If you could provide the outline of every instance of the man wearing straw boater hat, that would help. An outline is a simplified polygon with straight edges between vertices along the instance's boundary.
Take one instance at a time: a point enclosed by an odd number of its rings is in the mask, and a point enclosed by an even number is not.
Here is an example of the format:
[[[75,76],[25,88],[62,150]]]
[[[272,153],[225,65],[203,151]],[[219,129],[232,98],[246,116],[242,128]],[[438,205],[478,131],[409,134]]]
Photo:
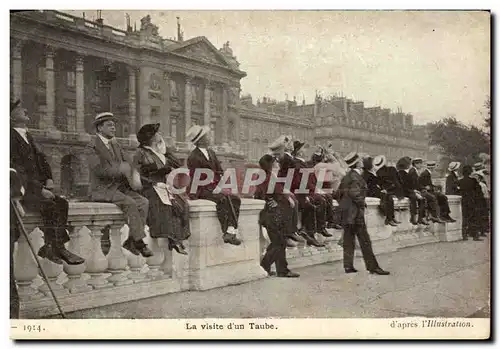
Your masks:
[[[10,120],[11,124],[10,135],[10,167],[17,173],[21,184],[25,191],[24,195],[20,201],[25,210],[40,212],[44,224],[40,227],[44,234],[44,245],[38,250],[38,256],[59,264],[66,263],[72,265],[82,264],[84,259],[65,249],[65,243],[70,240],[67,229],[68,210],[69,206],[67,200],[55,194],[51,168],[44,155],[27,129],[27,124],[30,119],[20,101],[16,100],[10,104]]]
[[[97,115],[93,123],[96,130],[96,137],[88,144],[86,149],[90,172],[90,197],[93,202],[110,202],[116,204],[124,213],[127,219],[129,228],[129,236],[122,246],[135,255],[141,255],[149,258],[153,253],[142,240],[145,236],[144,232],[149,206],[148,200],[136,192],[141,189],[140,175],[137,170],[133,169],[131,162],[126,159],[125,154],[115,138],[116,129],[115,124],[117,120],[111,112],[105,112]]]
[[[432,182],[432,172],[436,166],[436,161],[426,161],[426,168],[423,169],[419,177],[419,184],[421,188],[425,188],[429,194],[436,198],[437,204],[439,208],[439,217],[442,221],[447,222],[455,222],[455,220],[450,217],[450,210],[448,202],[448,198],[443,194],[437,191],[435,187]]]
[[[394,192],[395,190],[395,184],[387,180],[388,176],[383,172],[386,171],[386,157],[382,155],[377,155],[372,161],[372,168],[363,173],[364,178],[367,183],[370,193],[370,185],[368,182],[370,179],[372,183],[371,194],[375,197],[379,198],[385,217],[386,215],[385,224],[388,225],[395,226],[400,223],[395,218],[394,200],[395,196]],[[380,174],[386,175],[386,177],[381,176]]]
[[[354,268],[354,260],[355,238],[357,236],[367,270],[372,274],[383,275],[391,274],[379,266],[376,258],[373,252],[370,238],[367,229],[364,216],[366,205],[365,201],[367,189],[367,185],[362,176],[362,159],[357,152],[351,152],[344,159],[350,169],[343,179],[340,186],[341,196],[339,205],[342,211],[342,220],[344,228],[343,245],[343,260],[344,268],[346,273],[354,273],[358,271]]]
[[[193,199],[203,199],[213,201],[217,206],[217,215],[222,229],[224,242],[234,245],[241,245],[241,240],[237,237],[238,229],[238,223],[241,201],[238,196],[228,193],[220,192],[215,194],[214,192],[223,176],[224,171],[214,151],[209,148],[211,142],[210,137],[210,127],[206,125],[202,126],[198,125],[193,125],[188,131],[186,135],[186,139],[193,143],[196,147],[190,154],[187,161],[187,166],[190,172],[191,182],[195,177],[196,169],[204,169],[212,171],[213,177],[212,181],[205,185],[201,185],[196,188],[196,193],[189,193]],[[201,181],[206,180],[207,174],[201,173],[199,180]]]
[[[397,166],[404,196],[408,198],[410,202],[410,222],[414,225],[422,224],[425,225],[430,225],[425,219],[425,198],[419,193],[418,178],[418,174],[414,168],[412,168],[412,159],[406,156],[398,160]],[[418,210],[418,220],[417,217],[417,208]]]
[[[446,195],[462,195],[460,194],[459,185],[459,178],[458,171],[462,163],[458,162],[450,162],[448,169],[449,174],[446,178]]]

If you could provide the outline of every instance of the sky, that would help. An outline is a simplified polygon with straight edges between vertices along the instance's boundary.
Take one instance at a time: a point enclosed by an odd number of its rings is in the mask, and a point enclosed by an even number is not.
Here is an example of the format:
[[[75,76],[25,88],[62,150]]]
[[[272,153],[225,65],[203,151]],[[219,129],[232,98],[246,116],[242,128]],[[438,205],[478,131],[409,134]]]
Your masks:
[[[333,93],[364,102],[366,107],[379,106],[414,114],[414,124],[422,124],[452,116],[467,124],[482,125],[483,104],[490,93],[490,18],[488,12],[442,11],[219,11],[102,10],[103,23],[124,29],[126,25],[125,12],[140,28],[140,19],[149,13],[153,24],[159,25],[159,34],[165,38],[177,37],[176,15],[180,17],[185,40],[198,36],[205,36],[219,49],[227,40],[247,77],[241,79],[242,93],[252,95],[254,103],[264,96],[280,100],[297,98],[299,104],[304,97],[307,103],[312,103],[317,90],[324,98]],[[96,10],[87,10],[86,19],[96,19]],[[67,12],[81,17],[83,10]]]

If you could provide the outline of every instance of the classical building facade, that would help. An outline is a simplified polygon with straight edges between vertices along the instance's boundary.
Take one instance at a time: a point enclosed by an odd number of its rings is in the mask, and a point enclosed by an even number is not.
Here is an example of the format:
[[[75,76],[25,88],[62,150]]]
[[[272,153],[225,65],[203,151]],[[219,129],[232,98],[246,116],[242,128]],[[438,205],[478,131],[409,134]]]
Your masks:
[[[362,102],[356,102],[340,97],[316,98],[313,104],[299,104],[295,101],[276,102],[266,98],[254,104],[250,96],[240,96],[240,80],[245,76],[228,43],[218,50],[204,36],[183,40],[181,32],[176,40],[162,38],[149,16],[143,17],[139,30],[128,25],[125,31],[106,25],[102,18],[92,21],[55,11],[12,12],[10,19],[11,55],[11,98],[20,98],[32,118],[30,128],[48,156],[54,172],[54,180],[64,194],[79,196],[85,194],[88,183],[88,170],[83,149],[95,132],[91,122],[100,111],[112,111],[119,119],[117,134],[120,142],[131,154],[137,145],[135,133],[142,124],[160,121],[163,134],[176,145],[178,157],[185,159],[191,146],[185,139],[186,130],[195,123],[210,125],[216,150],[226,165],[242,166],[244,162],[255,162],[267,149],[267,144],[282,134],[289,134],[312,145],[331,142],[341,154],[354,150],[378,154],[386,154],[392,162],[401,156],[428,156],[428,142],[414,132],[412,116],[379,108],[365,108]]]

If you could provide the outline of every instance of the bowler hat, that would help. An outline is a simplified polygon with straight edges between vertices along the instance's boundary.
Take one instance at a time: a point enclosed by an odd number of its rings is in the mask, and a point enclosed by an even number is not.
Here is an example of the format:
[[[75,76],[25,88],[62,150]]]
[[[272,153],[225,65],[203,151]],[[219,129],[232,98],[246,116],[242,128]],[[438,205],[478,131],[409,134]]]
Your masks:
[[[152,138],[157,133],[160,126],[160,125],[161,124],[158,123],[154,124],[149,124],[143,125],[137,133],[137,138],[138,142],[142,145],[150,143],[149,142]]]

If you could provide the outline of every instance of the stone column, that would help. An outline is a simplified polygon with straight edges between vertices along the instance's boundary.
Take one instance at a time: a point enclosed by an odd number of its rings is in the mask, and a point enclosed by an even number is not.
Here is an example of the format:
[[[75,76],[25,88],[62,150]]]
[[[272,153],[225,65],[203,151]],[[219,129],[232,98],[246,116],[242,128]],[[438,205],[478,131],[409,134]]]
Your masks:
[[[239,150],[239,142],[236,141],[240,138],[241,126],[241,121],[239,111],[240,113],[241,107],[241,102],[239,97],[241,92],[241,88],[238,84],[237,91],[237,95],[234,104],[235,109],[233,111],[234,118],[233,119],[233,123],[234,137],[233,141],[235,141],[238,148]]]
[[[185,85],[185,98],[184,109],[185,115],[185,126],[183,134],[181,135],[181,139],[185,140],[185,135],[191,126],[191,112],[192,102],[191,89],[191,85],[193,78],[193,76],[186,76]]]
[[[12,88],[13,100],[22,99],[22,87],[23,83],[22,66],[22,50],[23,42],[19,41],[16,41],[14,46],[12,50],[12,84],[13,84]]]
[[[129,138],[136,139],[136,120],[137,116],[136,99],[136,80],[137,68],[130,66],[127,67],[128,73],[128,86],[129,94],[128,99],[129,121]]]
[[[151,122],[151,116],[150,118],[151,108],[149,102],[149,93],[150,83],[149,79],[150,73],[148,67],[141,67],[140,70],[139,82],[139,86],[140,92],[138,93],[139,97],[139,125],[136,127],[139,128],[143,125]]]
[[[48,129],[54,127],[55,111],[55,83],[54,60],[55,50],[48,46],[46,54],[46,114],[41,116],[40,123],[40,129]]]
[[[229,110],[228,106],[229,100],[229,93],[230,93],[228,85],[224,85],[222,91],[222,103],[221,122],[222,130],[221,139],[221,143],[227,143],[228,137],[227,132],[228,134],[229,118]]]
[[[212,86],[210,81],[206,80],[205,82],[204,97],[204,125],[209,125],[210,123],[211,106],[210,103],[210,94]]]
[[[85,133],[85,115],[84,92],[84,63],[83,56],[78,55],[76,58],[76,133]]]
[[[170,87],[170,72],[164,70],[163,77],[162,90],[163,100],[161,120],[161,124],[160,129],[164,136],[170,136],[171,131],[170,130],[171,119],[170,112],[171,108],[170,95],[171,94]]]

